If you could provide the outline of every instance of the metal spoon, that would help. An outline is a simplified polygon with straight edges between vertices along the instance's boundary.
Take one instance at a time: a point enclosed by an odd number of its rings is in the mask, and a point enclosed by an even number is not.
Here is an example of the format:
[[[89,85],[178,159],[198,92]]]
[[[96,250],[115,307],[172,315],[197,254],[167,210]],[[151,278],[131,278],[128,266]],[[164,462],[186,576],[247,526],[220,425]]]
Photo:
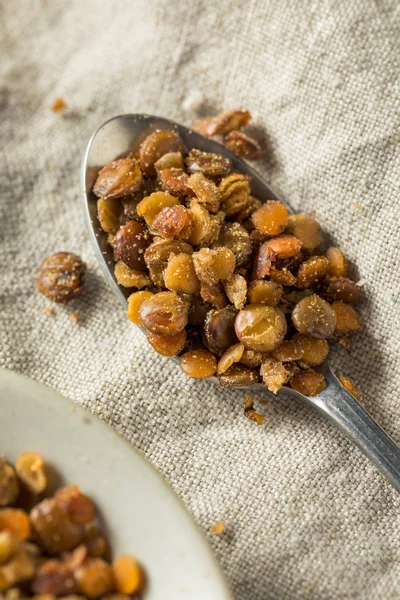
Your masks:
[[[188,149],[195,147],[204,151],[219,153],[229,158],[236,170],[251,176],[252,194],[261,199],[270,199],[276,197],[258,174],[248,165],[219,144],[185,127],[165,119],[149,115],[134,114],[118,116],[104,123],[91,137],[84,154],[81,169],[81,189],[85,215],[91,241],[101,268],[107,281],[126,309],[129,291],[120,288],[116,282],[113,271],[113,258],[111,249],[107,241],[107,235],[101,230],[97,217],[97,199],[91,191],[100,168],[119,157],[129,152],[138,150],[141,142],[149,133],[158,129],[173,129],[179,134]],[[400,449],[396,444],[342,385],[328,365],[325,375],[327,386],[317,397],[307,397],[289,388],[284,388],[285,393],[300,398],[315,407],[337,425],[361,450],[400,493]]]

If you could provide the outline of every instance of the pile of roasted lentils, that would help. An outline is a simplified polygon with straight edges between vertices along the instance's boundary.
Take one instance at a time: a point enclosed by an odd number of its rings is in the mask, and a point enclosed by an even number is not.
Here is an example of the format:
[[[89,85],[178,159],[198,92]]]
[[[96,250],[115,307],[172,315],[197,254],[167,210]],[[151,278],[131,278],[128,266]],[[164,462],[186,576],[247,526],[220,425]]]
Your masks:
[[[133,556],[123,554],[110,561],[110,545],[104,532],[99,528],[96,507],[91,498],[82,493],[78,485],[69,485],[61,488],[52,494],[48,489],[48,470],[42,456],[35,452],[25,452],[17,458],[15,466],[0,457],[0,600],[16,600],[33,597],[37,600],[55,600],[59,597],[69,600],[100,598],[107,600],[127,600],[138,597],[144,586],[145,577],[141,566]]]
[[[190,377],[203,378],[216,375],[222,386],[248,386],[260,381],[275,394],[284,384],[307,395],[316,395],[325,387],[324,376],[312,368],[323,363],[329,352],[329,342],[335,340],[349,348],[349,336],[361,327],[353,305],[360,297],[361,289],[348,276],[348,262],[336,246],[322,251],[323,241],[320,226],[313,217],[303,214],[289,215],[285,206],[275,199],[256,198],[251,194],[251,178],[232,169],[231,161],[222,155],[204,152],[195,148],[188,150],[174,130],[157,130],[148,135],[138,151],[106,165],[99,173],[92,190],[98,198],[98,219],[114,251],[116,279],[119,285],[135,290],[129,297],[128,318],[145,329],[148,341],[157,352],[165,356],[179,356],[181,369]],[[223,143],[234,153],[246,158],[259,158],[262,153],[258,143],[240,130],[251,119],[248,111],[232,110],[215,117],[194,122],[194,128],[205,136],[223,135]]]
[[[221,386],[248,386],[261,381],[274,394],[285,384],[306,395],[317,395],[325,386],[324,376],[313,368],[323,363],[329,352],[329,342],[335,341],[347,349],[351,348],[351,335],[361,327],[353,304],[359,299],[362,288],[348,277],[348,262],[338,247],[324,249],[321,227],[311,215],[289,214],[285,206],[275,199],[256,198],[251,194],[251,178],[232,168],[231,160],[220,154],[204,152],[196,148],[188,149],[174,130],[156,130],[143,140],[138,151],[105,166],[98,174],[93,191],[98,198],[98,217],[115,257],[115,277],[119,285],[134,291],[129,297],[128,318],[145,329],[148,341],[157,352],[168,357],[179,356],[182,370],[190,377],[203,378],[217,375]],[[65,302],[80,294],[85,279],[85,264],[73,253],[59,252],[43,261],[37,276],[37,288],[52,301]],[[247,110],[231,110],[214,117],[196,121],[192,127],[206,136],[218,138],[230,151],[243,158],[258,159],[262,153],[259,143],[240,130],[252,117]],[[358,388],[349,378],[341,378],[343,385],[359,399]]]

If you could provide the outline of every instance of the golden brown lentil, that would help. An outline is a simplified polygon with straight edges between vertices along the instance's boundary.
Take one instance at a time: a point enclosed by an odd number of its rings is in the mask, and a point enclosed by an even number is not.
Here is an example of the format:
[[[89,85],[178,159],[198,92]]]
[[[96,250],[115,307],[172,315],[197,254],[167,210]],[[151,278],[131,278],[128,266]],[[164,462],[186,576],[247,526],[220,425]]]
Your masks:
[[[115,240],[114,256],[117,261],[122,260],[130,269],[142,271],[145,270],[144,252],[151,242],[151,235],[142,223],[134,220],[130,220],[118,230]]]
[[[63,252],[59,252],[43,260],[38,271],[36,282],[37,289],[50,300],[56,302],[61,303],[69,301],[82,293],[86,272],[86,266],[79,256],[72,253]]]
[[[156,352],[164,356],[170,357],[178,355],[184,349],[186,342],[186,331],[183,330],[175,334],[169,335],[159,335],[149,331],[146,333],[148,341]]]
[[[328,258],[321,256],[315,256],[307,260],[301,264],[297,274],[297,286],[304,289],[310,287],[325,277],[328,271],[329,263]]]
[[[283,232],[287,225],[289,216],[286,208],[277,200],[269,200],[252,214],[252,221],[256,229],[262,233],[271,236],[276,236]]]
[[[194,295],[198,293],[200,289],[200,283],[196,273],[193,261],[193,257],[184,253],[175,255],[171,255],[163,275],[165,286],[168,290],[174,291],[178,293]]]
[[[121,594],[125,594],[130,595],[135,594],[140,591],[144,583],[142,570],[135,558],[129,555],[121,555],[114,560],[112,565],[113,577],[117,591]]]
[[[122,204],[117,199],[113,198],[100,198],[97,202],[97,212],[99,221],[102,229],[107,233],[116,234],[121,224],[120,220],[123,210]]]
[[[192,191],[188,184],[189,180],[188,174],[181,168],[164,168],[158,174],[161,186],[164,190],[170,194],[178,196],[191,195]]]
[[[133,158],[124,158],[115,161],[104,167],[99,173],[93,188],[94,194],[100,198],[106,199],[113,198],[119,198],[131,194],[140,187],[142,180],[142,173],[138,161]]]
[[[254,368],[259,367],[262,363],[267,357],[267,354],[265,353],[258,352],[251,350],[245,348],[241,358],[239,362],[250,368]]]
[[[340,334],[350,333],[359,329],[360,325],[359,319],[357,314],[353,307],[343,302],[335,302],[332,304],[332,308],[336,316],[336,326],[335,331]]]
[[[141,322],[146,329],[154,333],[161,335],[170,335],[178,333],[184,329],[188,320],[188,314],[190,303],[189,301],[179,296],[175,292],[169,291],[167,292],[161,292],[145,299],[140,305],[139,310],[139,317]]]
[[[170,153],[163,154],[154,164],[156,170],[158,175],[160,175],[161,171],[165,169],[169,169],[174,168],[184,170],[184,164],[183,157],[181,152],[168,152]]]
[[[256,255],[253,266],[253,270],[252,277],[258,280],[263,280],[266,276],[270,274],[272,266],[276,259],[276,253],[271,249],[267,243],[263,243],[259,248]]]
[[[313,338],[324,339],[331,337],[335,330],[337,319],[334,308],[318,295],[312,295],[300,300],[295,306],[292,313],[292,321],[298,331]]]
[[[315,396],[319,394],[326,386],[326,384],[323,375],[310,368],[308,369],[297,373],[289,380],[290,387],[304,395],[309,396]]]
[[[192,190],[200,204],[204,205],[207,210],[211,213],[217,213],[219,209],[221,201],[221,195],[219,190],[215,183],[210,181],[203,173],[199,172],[191,175],[188,181],[188,187]]]
[[[282,362],[299,361],[303,359],[304,353],[304,349],[302,343],[297,339],[293,338],[290,340],[283,340],[279,347],[273,352],[273,356]],[[321,341],[320,339],[315,341]]]
[[[239,362],[242,357],[244,350],[244,345],[239,343],[232,346],[226,350],[220,359],[218,363],[217,370],[217,375],[220,375],[228,370],[230,366],[234,363]]]
[[[323,241],[321,229],[316,220],[312,216],[301,214],[294,215],[290,215],[288,220],[287,229],[290,233],[301,241],[305,249],[311,251],[318,247]]]
[[[230,160],[220,155],[201,151],[197,149],[192,149],[185,160],[188,171],[192,174],[201,172],[208,178],[212,179],[224,176],[229,172],[231,164]]]
[[[182,355],[180,361],[181,368],[186,375],[195,378],[206,378],[215,374],[217,369],[217,361],[215,355],[210,351],[202,349],[189,351]]]
[[[91,499],[82,493],[80,489],[77,485],[70,485],[59,489],[55,494],[55,498],[58,504],[65,509],[68,515],[75,524],[85,525],[94,520],[96,512],[95,506]]]
[[[345,257],[338,247],[330,247],[326,252],[326,257],[329,263],[328,271],[329,275],[338,278],[347,276],[348,269],[348,265],[347,261]]]
[[[234,306],[238,311],[245,307],[247,295],[247,282],[245,278],[238,273],[232,275],[227,279],[223,283],[224,290],[226,295],[228,299]]]
[[[287,259],[292,258],[298,255],[302,247],[302,242],[294,236],[282,235],[275,238],[270,239],[262,245],[269,248],[275,253],[277,259]]]
[[[330,301],[340,301],[352,304],[357,302],[361,296],[361,289],[359,286],[349,279],[344,277],[333,277],[328,280],[326,285],[322,292]]]
[[[162,156],[166,154],[179,152],[185,155],[186,149],[182,141],[175,132],[168,130],[157,130],[146,137],[140,148],[140,167],[144,175],[148,177],[152,177],[156,176],[155,164]]]
[[[204,325],[205,342],[207,346],[215,355],[220,356],[231,346],[237,343],[238,341],[235,331],[235,320],[238,312],[231,305],[217,310],[213,310],[209,311],[206,317]]]
[[[287,325],[286,320],[282,312],[275,308],[262,304],[248,305],[238,313],[235,322],[235,331],[238,338],[247,349],[259,352],[270,352],[276,349],[282,342],[287,331]]]
[[[219,309],[228,305],[228,301],[220,283],[218,283],[210,285],[211,284],[201,283],[200,290],[200,295],[203,301],[209,304],[213,307]]]
[[[211,247],[216,248],[225,247],[231,250],[235,257],[236,264],[236,268],[241,266],[247,262],[252,252],[252,245],[249,234],[243,226],[236,222],[232,223],[222,223],[218,238],[212,243]]]
[[[313,366],[322,364],[328,355],[329,351],[329,345],[326,339],[318,339],[309,337],[300,333],[296,333],[293,337],[292,340],[300,345],[302,351],[301,362],[301,366]]]
[[[249,178],[240,173],[231,173],[220,182],[219,189],[221,196],[221,208],[227,218],[235,217],[241,213],[247,208],[249,204],[253,205],[253,201],[250,195],[250,187]]]
[[[248,291],[249,304],[266,304],[270,306],[277,306],[282,296],[283,288],[280,284],[272,281],[262,280],[258,281],[252,281],[249,286]]]
[[[153,293],[149,291],[138,291],[140,292],[135,292],[129,296],[128,301],[128,309],[126,314],[131,321],[137,325],[143,325],[141,321],[139,312],[141,304],[147,299],[153,296]]]
[[[190,211],[193,224],[193,229],[188,241],[194,246],[198,246],[206,244],[210,244],[218,238],[220,227],[220,223],[217,215],[211,215],[204,206],[199,203],[196,199],[192,199],[189,206]]]
[[[19,486],[18,479],[15,472],[14,468],[9,464],[0,456],[0,507],[2,507],[13,504],[17,498],[19,491]]]
[[[151,285],[151,281],[149,277],[146,272],[132,269],[121,260],[115,264],[114,270],[114,274],[118,284],[126,288],[135,287],[138,289],[141,289],[150,285]]]
[[[296,277],[289,269],[285,268],[279,269],[272,266],[269,271],[269,276],[270,280],[281,285],[287,287],[296,285]]]
[[[162,192],[155,192],[142,199],[137,206],[137,212],[140,217],[143,217],[148,227],[153,227],[153,222],[157,215],[165,208],[179,205],[179,200],[175,197],[168,193]]]
[[[222,247],[213,249],[207,248],[203,248],[193,254],[193,260],[194,266],[197,276],[201,282],[210,285],[216,284],[219,281],[223,281],[229,279],[233,274],[235,267],[235,257],[232,251],[227,248]]]
[[[24,510],[16,508],[9,508],[8,507],[0,509],[0,532],[9,531],[13,536],[19,540],[26,540],[31,535],[31,525],[28,514]]]
[[[89,598],[96,598],[104,595],[113,590],[114,586],[114,582],[113,571],[111,565],[101,558],[88,558],[76,572],[76,578],[79,589],[79,591]]]
[[[218,134],[226,134],[234,130],[240,129],[248,123],[251,119],[250,111],[238,109],[231,109],[220,114],[214,117],[199,119],[193,123],[193,128],[200,133],[208,137],[211,137]]]
[[[258,369],[251,369],[242,364],[234,363],[229,369],[222,374],[218,376],[221,387],[245,387],[250,386],[256,383],[260,380],[260,374]]]
[[[43,458],[38,452],[25,452],[18,457],[15,468],[19,479],[30,492],[34,494],[39,494],[43,492],[47,485],[47,475]]]
[[[166,207],[159,213],[155,217],[152,225],[153,229],[162,237],[168,239],[186,240],[189,239],[192,233],[194,225],[191,213],[188,209],[181,205],[174,205],[176,206]]]
[[[234,130],[227,134],[224,138],[224,145],[234,154],[242,158],[253,160],[257,160],[261,158],[263,153],[260,145],[258,141],[242,132]]]

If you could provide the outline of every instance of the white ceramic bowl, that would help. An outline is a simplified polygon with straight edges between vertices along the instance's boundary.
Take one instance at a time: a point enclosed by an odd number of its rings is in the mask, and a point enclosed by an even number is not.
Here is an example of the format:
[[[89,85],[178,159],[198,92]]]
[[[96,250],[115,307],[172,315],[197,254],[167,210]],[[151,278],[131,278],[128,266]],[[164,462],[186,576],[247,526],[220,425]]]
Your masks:
[[[182,504],[164,480],[126,440],[100,420],[54,391],[23,376],[6,370],[0,370],[0,454],[13,462],[21,451],[36,450],[60,473],[66,482],[77,484],[94,499],[107,526],[107,531],[115,553],[133,553],[141,562],[147,571],[149,583],[144,600],[233,600],[217,563],[210,549]]]

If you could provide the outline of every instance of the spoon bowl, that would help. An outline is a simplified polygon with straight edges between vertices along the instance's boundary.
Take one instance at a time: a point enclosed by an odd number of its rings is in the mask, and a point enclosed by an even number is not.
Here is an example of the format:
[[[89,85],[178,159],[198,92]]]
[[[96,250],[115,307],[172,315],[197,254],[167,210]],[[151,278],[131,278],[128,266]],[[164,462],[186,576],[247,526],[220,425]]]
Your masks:
[[[164,118],[142,114],[129,114],[115,117],[107,121],[97,129],[89,140],[83,157],[81,169],[81,188],[84,211],[89,234],[98,262],[109,285],[126,310],[128,297],[131,291],[122,288],[117,284],[114,274],[114,262],[112,250],[107,241],[107,235],[101,228],[97,216],[97,197],[91,192],[99,170],[108,163],[127,154],[138,150],[143,140],[152,132],[165,129],[174,130],[181,138],[188,149],[196,148],[208,152],[220,154],[230,159],[234,169],[250,177],[252,194],[263,201],[277,197],[258,173],[242,160],[234,155],[219,143],[209,139],[190,129]],[[400,449],[349,392],[344,388],[327,363],[320,367],[324,373],[327,385],[319,395],[314,397],[305,396],[290,388],[282,388],[282,392],[307,402],[321,412],[338,426],[347,437],[361,449],[400,493]],[[250,389],[266,389],[263,385],[257,384]],[[212,380],[219,382],[215,376]]]

